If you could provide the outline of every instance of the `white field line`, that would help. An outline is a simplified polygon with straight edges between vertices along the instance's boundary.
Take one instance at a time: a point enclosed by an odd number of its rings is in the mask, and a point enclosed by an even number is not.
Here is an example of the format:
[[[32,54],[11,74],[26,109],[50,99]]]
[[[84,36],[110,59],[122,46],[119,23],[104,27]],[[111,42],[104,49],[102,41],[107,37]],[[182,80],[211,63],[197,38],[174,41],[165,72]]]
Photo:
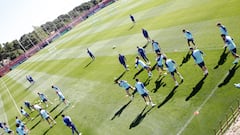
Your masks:
[[[21,115],[20,111],[16,103],[16,102],[10,92],[8,88],[3,80],[4,79],[1,79],[2,85],[3,86],[5,87],[9,95],[15,106],[18,111],[19,114]]]
[[[4,105],[3,104],[1,96],[2,97],[1,95],[0,98],[0,106],[1,112],[0,110],[1,116],[0,114],[1,118],[0,116],[1,120],[2,121],[3,121],[7,123],[8,123],[8,119],[6,113],[4,109]],[[4,118],[4,120],[1,119]],[[2,116],[3,116],[3,117],[2,118]]]
[[[207,102],[213,95],[218,88],[218,85],[223,82],[226,77],[229,73],[230,72],[226,73],[225,75],[217,85],[213,88],[211,92],[203,102],[197,109],[198,110],[195,110],[199,112]],[[192,115],[187,121],[177,134],[177,135],[181,135],[182,133],[190,123],[193,119],[195,116],[196,115]],[[232,65],[231,70],[233,67]]]

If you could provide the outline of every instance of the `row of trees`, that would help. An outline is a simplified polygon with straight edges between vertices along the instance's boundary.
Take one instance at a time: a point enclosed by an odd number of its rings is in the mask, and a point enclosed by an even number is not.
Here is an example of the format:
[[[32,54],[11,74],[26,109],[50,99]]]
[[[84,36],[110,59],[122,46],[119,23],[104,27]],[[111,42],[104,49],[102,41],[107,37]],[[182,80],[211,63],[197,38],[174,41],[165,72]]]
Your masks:
[[[67,13],[68,14],[63,14],[59,16],[55,19],[53,21],[49,21],[39,27],[34,27],[34,30],[31,32],[27,34],[25,34],[18,40],[14,40],[10,42],[0,44],[0,62],[2,63],[4,59],[10,58],[8,59],[12,60],[15,59],[15,58],[24,53],[24,52],[40,42],[47,37],[52,33],[58,30],[64,26],[69,23],[76,18],[80,16],[86,11],[90,9],[92,7],[96,5],[102,1],[103,0],[91,0],[88,2],[86,2],[76,7],[72,10]]]

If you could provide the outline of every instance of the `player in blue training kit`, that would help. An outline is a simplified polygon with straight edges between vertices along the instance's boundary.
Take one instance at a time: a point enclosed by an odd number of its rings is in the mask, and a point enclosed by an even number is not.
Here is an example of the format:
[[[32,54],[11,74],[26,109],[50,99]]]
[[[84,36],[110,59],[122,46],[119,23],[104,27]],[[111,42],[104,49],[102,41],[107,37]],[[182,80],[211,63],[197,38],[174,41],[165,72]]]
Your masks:
[[[93,60],[95,60],[95,57],[91,51],[87,48],[87,52],[92,59]]]
[[[175,73],[180,77],[182,82],[183,82],[183,78],[184,79],[181,74],[177,71],[176,66],[175,60],[174,62],[172,59],[167,59],[166,57],[162,58],[165,60],[165,64],[173,79],[175,83],[175,86],[178,86],[179,85],[174,75]]]
[[[208,70],[206,66],[205,65],[203,58],[203,52],[198,49],[190,48],[190,50],[192,53],[192,57],[193,57],[196,64],[198,64],[198,65],[202,70],[203,71],[205,76],[209,75],[208,74]]]
[[[159,43],[153,40],[152,41],[152,45],[153,49],[156,54],[160,53],[161,51],[159,44]]]
[[[45,107],[48,107],[48,103],[47,105],[48,100],[47,96],[44,94],[39,92],[36,94],[38,94],[41,101],[42,102],[47,106]],[[53,104],[50,102],[49,100],[50,104]]]
[[[136,79],[136,82],[135,87],[138,92],[142,97],[144,100],[147,106],[148,105],[150,104],[152,107],[156,105],[156,104],[153,103],[151,98],[148,93],[148,91],[145,87],[143,83],[138,80],[140,79]]]
[[[52,126],[52,121],[55,126],[56,122],[49,114],[46,110],[40,109],[39,112],[40,110],[40,114],[43,119],[47,120],[48,124],[50,125],[51,128]]]
[[[223,34],[221,34],[222,39],[224,40],[225,46],[226,48],[227,46],[230,52],[231,52],[235,59],[233,63],[233,64],[237,64],[239,61],[239,55],[237,53],[237,49],[235,44],[230,36],[227,36]]]
[[[126,61],[126,57],[123,55],[121,54],[120,53],[118,58],[121,65],[124,65],[122,66],[126,69],[124,70],[129,70],[129,68],[127,66]]]
[[[228,36],[228,32],[225,26],[223,25],[219,22],[215,25],[218,27],[219,27],[220,33],[225,35]]]
[[[60,91],[61,93],[61,89],[56,86],[52,85],[51,88],[55,90],[55,92]]]
[[[164,70],[165,71],[163,67],[163,58],[165,57],[167,56],[165,56],[159,52],[158,54],[157,52],[157,58],[156,59],[157,65],[157,69],[159,73],[160,76]],[[164,75],[166,74],[168,73],[164,73]]]
[[[135,88],[130,85],[127,81],[123,80],[117,80],[114,82],[118,83],[119,86],[125,89],[125,90],[127,94],[127,96],[129,96],[131,100],[133,99],[133,95],[129,93],[129,89],[133,90],[134,93],[135,89]]]
[[[147,31],[148,30],[146,30],[142,28],[142,33],[145,38],[146,38],[149,43],[151,40]]]
[[[134,16],[130,14],[129,16],[131,20],[135,25],[136,22]]]
[[[152,74],[150,66],[146,65],[143,61],[139,59],[139,56],[137,56],[135,62],[135,68],[137,68],[139,64],[142,68],[143,68],[147,70],[149,78],[150,77],[152,76]]]
[[[137,49],[139,55],[142,57],[145,62],[150,63],[149,60],[146,55],[144,48],[137,46],[138,51]]]
[[[185,35],[185,37],[187,40],[188,45],[190,48],[190,41],[195,47],[195,45],[192,33],[187,30],[183,29],[182,31]]]
[[[69,116],[65,116],[63,113],[62,116],[64,124],[72,130],[72,135],[74,135],[74,134],[76,131],[77,135],[81,135],[81,131],[80,133],[76,128],[74,124]]]

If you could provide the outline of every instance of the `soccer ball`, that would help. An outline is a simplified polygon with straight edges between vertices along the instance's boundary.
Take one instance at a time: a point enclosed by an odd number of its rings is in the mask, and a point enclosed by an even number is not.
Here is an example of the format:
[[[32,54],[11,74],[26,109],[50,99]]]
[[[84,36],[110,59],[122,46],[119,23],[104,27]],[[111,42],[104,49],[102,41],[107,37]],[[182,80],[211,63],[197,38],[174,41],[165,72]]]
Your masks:
[[[113,44],[112,49],[115,49],[116,47],[116,45],[114,45]]]

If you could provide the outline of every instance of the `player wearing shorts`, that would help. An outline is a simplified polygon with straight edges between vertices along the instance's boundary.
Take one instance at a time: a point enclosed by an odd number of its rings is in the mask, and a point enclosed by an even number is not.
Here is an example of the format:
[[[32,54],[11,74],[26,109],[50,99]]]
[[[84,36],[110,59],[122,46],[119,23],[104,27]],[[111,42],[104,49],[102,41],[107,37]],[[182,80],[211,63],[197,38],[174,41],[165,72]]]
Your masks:
[[[179,84],[176,79],[174,74],[176,73],[181,79],[182,83],[183,82],[183,78],[184,79],[181,74],[177,71],[176,66],[176,62],[171,59],[167,59],[166,57],[162,58],[165,60],[165,64],[173,79],[175,83],[175,86],[178,86]]]
[[[154,51],[156,54],[160,53],[161,49],[160,48],[159,43],[153,40],[152,41],[152,47]]]
[[[142,68],[143,68],[147,70],[149,78],[150,77],[152,76],[152,74],[150,66],[146,65],[142,60],[140,60],[139,56],[137,56],[135,62],[135,68],[137,68],[139,64]]]
[[[192,43],[195,47],[194,39],[192,33],[187,30],[183,29],[182,32],[184,33],[185,37],[187,40],[188,45],[190,48],[190,43]]]
[[[203,58],[203,52],[198,49],[190,48],[190,50],[192,53],[192,57],[193,57],[196,64],[198,64],[198,65],[202,70],[203,71],[205,76],[209,75],[208,74],[208,70],[206,66],[205,65]]]
[[[75,126],[75,124],[74,124],[69,116],[65,116],[63,113],[62,116],[64,124],[72,130],[72,135],[74,135],[75,131],[77,134],[77,135],[81,135],[81,131],[80,133]]]
[[[137,50],[139,55],[142,57],[145,62],[150,63],[148,57],[147,59],[146,53],[144,49],[144,48],[137,46]]]
[[[156,104],[153,103],[151,98],[148,93],[148,92],[143,83],[138,80],[140,79],[136,79],[136,82],[135,87],[140,95],[141,95],[144,100],[147,106],[148,105],[150,104],[152,107],[156,105]]]
[[[134,93],[135,89],[135,88],[130,85],[127,81],[123,80],[117,80],[116,83],[118,83],[119,86],[125,89],[125,90],[127,94],[127,96],[129,96],[131,100],[133,99],[133,95],[129,93],[129,89],[131,89]]]
[[[51,128],[52,126],[52,121],[54,125],[55,123],[56,125],[56,122],[49,114],[46,110],[40,109],[40,114],[43,119],[47,120],[47,121],[50,126]]]
[[[230,36],[227,36],[223,34],[221,34],[222,39],[224,40],[225,46],[226,48],[227,46],[229,50],[232,54],[235,59],[233,62],[233,64],[237,64],[239,61],[239,55],[237,53],[237,49],[235,44]]]
[[[158,54],[157,52],[157,58],[156,59],[157,65],[157,69],[159,73],[160,76],[162,73],[165,69],[163,67],[163,58],[165,57],[167,56],[165,56],[159,52]],[[164,74],[166,74],[165,72]]]

